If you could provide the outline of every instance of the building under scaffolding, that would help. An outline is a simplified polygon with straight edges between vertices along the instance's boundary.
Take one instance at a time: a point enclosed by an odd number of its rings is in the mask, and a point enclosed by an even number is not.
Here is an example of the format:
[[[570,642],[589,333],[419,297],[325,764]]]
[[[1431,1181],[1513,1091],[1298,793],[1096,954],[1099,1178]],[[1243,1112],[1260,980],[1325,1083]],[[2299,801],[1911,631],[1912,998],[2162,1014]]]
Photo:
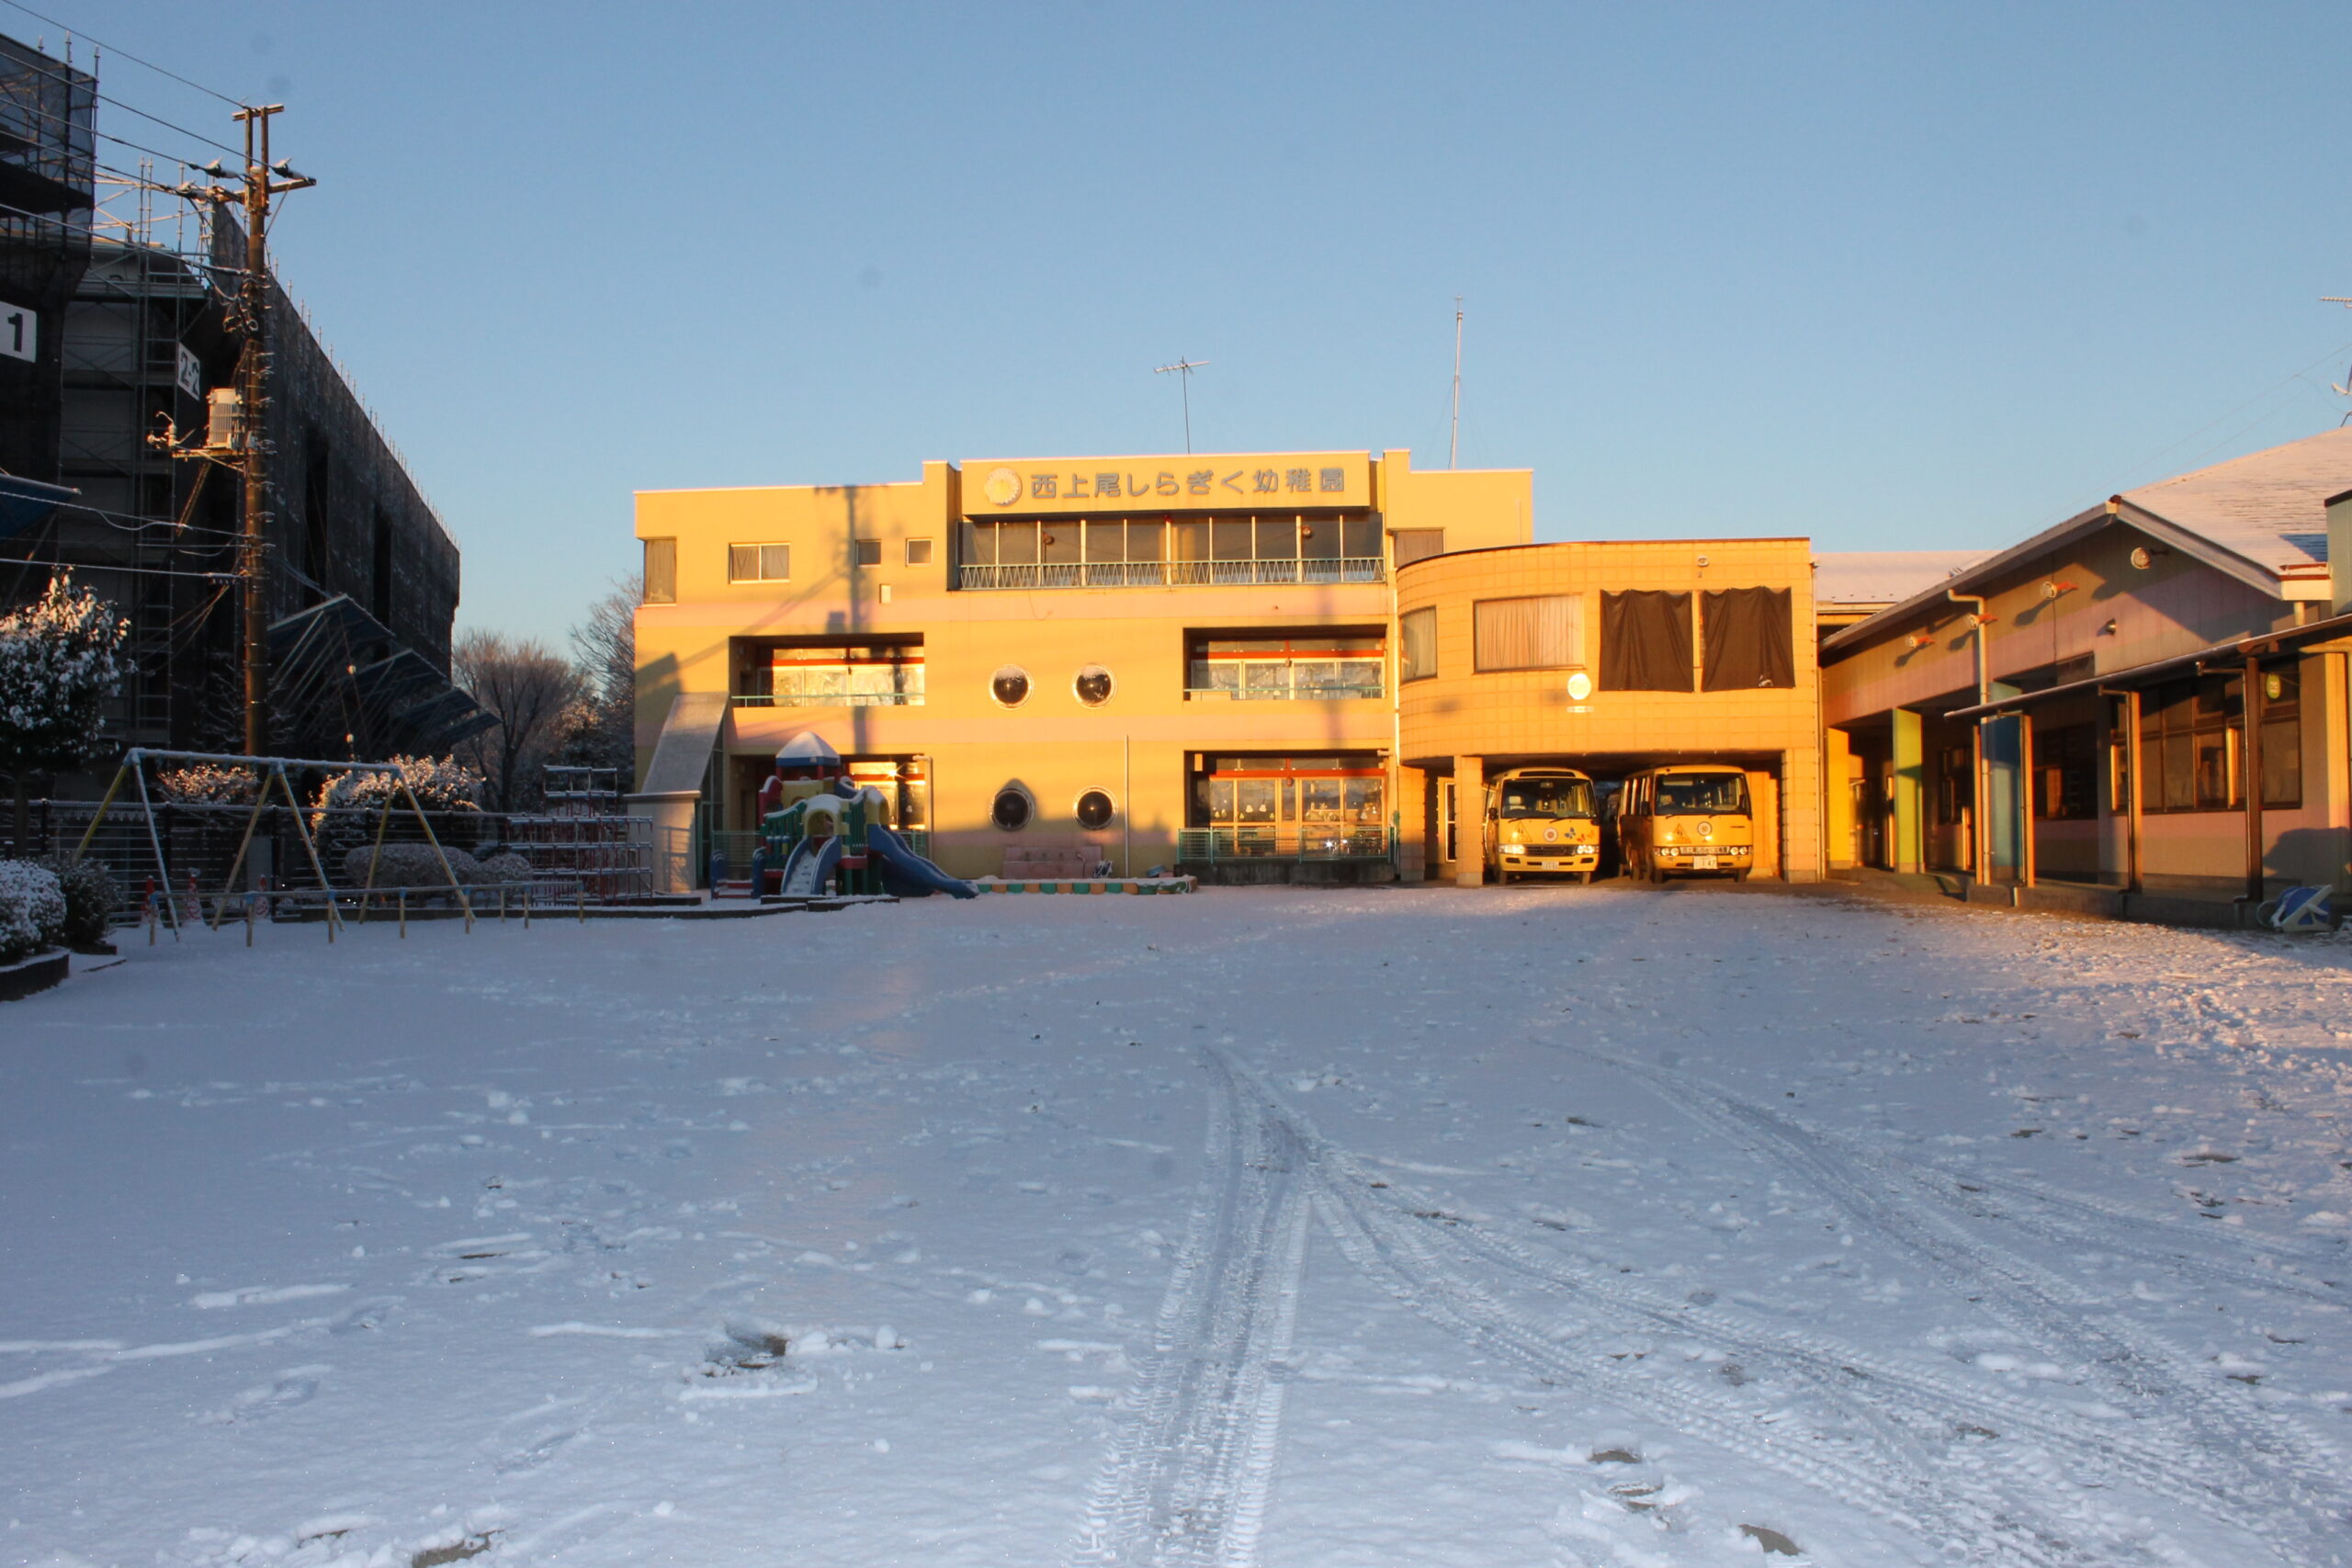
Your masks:
[[[62,565],[130,619],[136,670],[109,722],[126,744],[188,750],[232,750],[241,733],[238,536],[243,499],[240,475],[210,461],[173,455],[154,438],[168,431],[201,442],[212,390],[232,386],[243,344],[232,312],[245,239],[233,216],[170,196],[186,168],[112,175],[93,158],[96,79],[24,46],[0,38],[0,286],[17,291],[0,303],[35,312],[43,358],[17,378],[0,359],[6,430],[0,468],[80,492],[43,523],[0,542],[0,604],[25,602]],[[460,569],[456,544],[300,310],[274,282],[268,292],[272,392],[256,434],[269,445],[271,493],[266,538],[273,745],[298,755],[370,758],[408,751],[437,753],[494,722],[449,684],[449,656]]]

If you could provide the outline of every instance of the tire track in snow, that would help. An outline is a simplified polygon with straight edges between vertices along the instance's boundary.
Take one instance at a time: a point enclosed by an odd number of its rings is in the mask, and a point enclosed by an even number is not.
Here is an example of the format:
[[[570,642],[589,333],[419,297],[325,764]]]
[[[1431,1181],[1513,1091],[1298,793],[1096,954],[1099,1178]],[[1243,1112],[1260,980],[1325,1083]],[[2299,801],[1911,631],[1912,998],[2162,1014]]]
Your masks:
[[[1253,1562],[1272,1483],[1307,1229],[1296,1142],[1281,1124],[1241,1111],[1233,1078],[1212,1059],[1213,1086],[1203,1189],[1179,1250],[1148,1354],[1126,1400],[1126,1424],[1093,1489],[1073,1562],[1084,1565],[1192,1565],[1244,1568]]]
[[[2096,1320],[2096,1304],[2041,1266],[1975,1238],[1962,1228],[1940,1185],[1909,1180],[1899,1162],[1819,1137],[1770,1109],[1724,1094],[1680,1072],[1556,1042],[1556,1049],[1643,1081],[1681,1113],[1770,1156],[1801,1176],[1869,1234],[1919,1258],[1941,1282],[2031,1344],[2097,1369],[2148,1431],[2167,1431],[2176,1466],[2167,1472],[2172,1495],[2213,1517],[2249,1528],[2291,1563],[2352,1564],[2352,1498],[2341,1456],[2313,1433],[2213,1388],[2204,1371],[2159,1340],[2122,1322]]]
[[[1958,1386],[1920,1380],[1832,1346],[1810,1349],[1766,1333],[1716,1333],[1729,1314],[1695,1314],[1681,1304],[1635,1299],[1632,1289],[1594,1290],[1571,1271],[1545,1269],[1530,1255],[1470,1244],[1476,1227],[1411,1210],[1412,1195],[1368,1174],[1347,1152],[1329,1143],[1245,1066],[1232,1066],[1245,1085],[1245,1111],[1288,1129],[1302,1154],[1317,1210],[1344,1257],[1376,1285],[1476,1348],[1517,1365],[1544,1383],[1590,1387],[1631,1411],[1645,1412],[1741,1458],[1823,1489],[1927,1543],[1969,1540],[1989,1554],[1979,1560],[2045,1568],[2135,1557],[2090,1508],[2066,1505],[2059,1520],[2020,1503],[2016,1473],[1989,1474],[1956,1444],[1952,1414],[1984,1403],[2021,1417],[2023,1402],[1978,1400]],[[1633,1331],[1698,1340],[1725,1337],[1760,1366],[1781,1371],[1830,1413],[1791,1405],[1784,1387],[1742,1395],[1682,1376],[1667,1359],[1611,1351],[1591,1340]],[[1548,1322],[1539,1324],[1496,1295],[1477,1275],[1501,1259],[1577,1293],[1547,1302]],[[1894,1397],[1909,1386],[1921,1394],[1906,1404]],[[2149,1478],[2170,1484],[2167,1468]]]

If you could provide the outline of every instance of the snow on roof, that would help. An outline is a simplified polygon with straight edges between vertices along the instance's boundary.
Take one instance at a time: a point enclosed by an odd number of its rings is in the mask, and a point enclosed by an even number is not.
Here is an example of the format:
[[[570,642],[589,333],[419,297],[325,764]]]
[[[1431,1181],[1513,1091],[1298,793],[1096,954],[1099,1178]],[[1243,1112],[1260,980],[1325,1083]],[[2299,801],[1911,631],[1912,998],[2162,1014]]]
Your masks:
[[[1823,552],[1815,557],[1814,596],[1816,605],[1886,605],[1904,600],[1954,575],[1983,558],[1985,552],[1972,550]]]
[[[2340,428],[2125,491],[2122,498],[2274,571],[2327,560],[2325,500],[2352,487],[2352,428]]]
[[[804,730],[788,740],[777,752],[775,760],[780,763],[839,761],[839,755],[833,747],[812,730]]]

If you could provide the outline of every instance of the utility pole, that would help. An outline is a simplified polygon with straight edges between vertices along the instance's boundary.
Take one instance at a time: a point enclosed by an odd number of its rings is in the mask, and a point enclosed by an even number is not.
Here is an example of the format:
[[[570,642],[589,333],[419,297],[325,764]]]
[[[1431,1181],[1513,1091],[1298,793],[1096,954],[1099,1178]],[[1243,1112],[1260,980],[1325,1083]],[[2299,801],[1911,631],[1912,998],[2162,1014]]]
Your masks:
[[[1462,296],[1456,295],[1456,335],[1452,392],[1452,407],[1450,422],[1449,469],[1458,467],[1458,436],[1464,312],[1462,307]]]
[[[268,755],[266,541],[269,505],[268,442],[263,423],[269,401],[270,363],[267,333],[269,300],[266,235],[272,197],[317,184],[270,157],[270,121],[284,105],[242,107],[232,117],[244,127],[244,163],[240,191],[219,185],[183,184],[177,194],[220,209],[242,208],[247,250],[234,323],[243,337],[235,380],[237,405],[233,432],[211,431],[199,455],[240,468],[244,481],[238,573],[243,592],[242,666],[244,750],[248,756]],[[204,171],[218,182],[227,175],[217,159]]]
[[[1189,423],[1189,377],[1193,370],[1206,366],[1209,362],[1193,362],[1181,357],[1177,363],[1155,367],[1155,374],[1178,373],[1183,391],[1183,410],[1186,454],[1191,454],[1193,448]]]

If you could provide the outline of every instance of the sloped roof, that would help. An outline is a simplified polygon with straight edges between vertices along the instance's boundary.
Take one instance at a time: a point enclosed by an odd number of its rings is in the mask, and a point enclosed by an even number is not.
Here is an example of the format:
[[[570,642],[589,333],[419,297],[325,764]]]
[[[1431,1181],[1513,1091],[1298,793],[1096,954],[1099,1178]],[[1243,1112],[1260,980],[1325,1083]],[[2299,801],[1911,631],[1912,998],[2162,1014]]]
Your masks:
[[[2325,500],[2352,487],[2352,428],[2340,428],[2125,491],[2121,498],[2276,571],[2327,560]]]
[[[2288,578],[2324,577],[2327,561],[2325,500],[2352,488],[2352,428],[2339,428],[2127,491],[1973,565],[1945,582],[1935,583],[1825,639],[1824,651],[1859,645],[1950,588],[1962,591],[2119,520],[2265,593],[2285,599]]]
[[[1984,558],[1985,552],[1975,550],[1822,552],[1814,558],[1814,599],[1818,607],[1891,605],[1943,582]]]

